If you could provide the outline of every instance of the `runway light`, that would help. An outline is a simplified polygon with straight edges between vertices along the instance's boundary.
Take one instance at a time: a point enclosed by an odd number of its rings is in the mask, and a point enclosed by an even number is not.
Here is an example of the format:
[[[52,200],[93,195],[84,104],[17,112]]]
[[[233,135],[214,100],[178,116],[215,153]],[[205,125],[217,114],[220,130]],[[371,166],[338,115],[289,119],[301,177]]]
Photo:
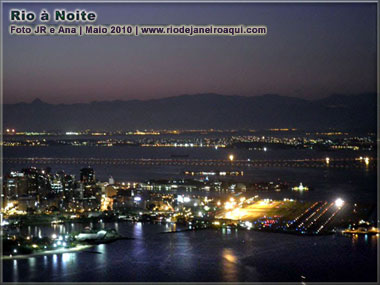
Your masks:
[[[343,206],[344,202],[341,198],[338,198],[337,200],[336,198],[335,205],[340,208]]]

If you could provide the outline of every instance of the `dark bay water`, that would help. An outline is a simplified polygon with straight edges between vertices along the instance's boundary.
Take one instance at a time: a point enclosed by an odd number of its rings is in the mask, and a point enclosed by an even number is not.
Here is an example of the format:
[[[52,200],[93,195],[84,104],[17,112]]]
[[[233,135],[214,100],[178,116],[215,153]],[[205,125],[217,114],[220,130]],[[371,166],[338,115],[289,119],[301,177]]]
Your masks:
[[[128,223],[105,224],[104,226],[117,228],[122,235],[136,238],[132,240],[123,240],[104,245],[98,245],[84,252],[35,257],[24,259],[4,261],[4,281],[64,282],[169,281],[217,281],[221,282],[238,281],[288,281],[297,282],[301,281],[301,275],[306,277],[306,281],[352,281],[376,281],[377,271],[376,255],[378,240],[377,236],[347,237],[336,235],[311,237],[238,230],[204,230],[192,232],[161,234],[160,232],[169,231],[173,226],[154,224]],[[53,227],[29,227],[29,233],[40,232],[44,234],[61,233],[79,228],[83,225],[70,224]],[[23,231],[28,232],[27,227]]]

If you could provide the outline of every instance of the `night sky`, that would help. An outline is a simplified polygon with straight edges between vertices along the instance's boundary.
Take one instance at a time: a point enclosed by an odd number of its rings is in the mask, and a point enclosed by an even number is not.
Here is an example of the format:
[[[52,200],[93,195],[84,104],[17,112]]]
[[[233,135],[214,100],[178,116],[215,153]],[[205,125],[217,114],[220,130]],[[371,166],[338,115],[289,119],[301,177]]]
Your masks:
[[[321,98],[335,93],[352,94],[367,92],[376,92],[376,32],[376,3],[350,4],[219,4],[39,4],[4,4],[4,9],[3,43],[4,49],[4,103],[30,102],[37,97],[49,103],[69,103],[111,100],[148,99],[175,96],[183,94],[212,93],[231,95],[255,96],[269,93],[311,99]],[[43,7],[52,12],[56,7],[71,10],[77,8],[95,11],[99,15],[96,24],[176,24],[265,25],[269,28],[267,36],[237,37],[222,37],[218,36],[202,37],[168,36],[150,37],[96,36],[91,37],[57,36],[42,37],[26,36],[9,36],[8,31],[9,8],[22,8],[35,11],[37,15]]]

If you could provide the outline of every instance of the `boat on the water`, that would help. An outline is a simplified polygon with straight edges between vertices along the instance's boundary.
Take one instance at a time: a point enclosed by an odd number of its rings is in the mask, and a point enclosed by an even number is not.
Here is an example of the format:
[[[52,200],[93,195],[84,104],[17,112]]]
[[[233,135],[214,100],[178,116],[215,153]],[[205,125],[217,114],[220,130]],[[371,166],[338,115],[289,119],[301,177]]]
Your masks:
[[[78,241],[90,241],[88,242],[95,241],[102,241],[113,240],[119,237],[119,235],[116,231],[115,229],[103,230],[97,230],[86,228],[84,228],[86,229],[74,237]]]

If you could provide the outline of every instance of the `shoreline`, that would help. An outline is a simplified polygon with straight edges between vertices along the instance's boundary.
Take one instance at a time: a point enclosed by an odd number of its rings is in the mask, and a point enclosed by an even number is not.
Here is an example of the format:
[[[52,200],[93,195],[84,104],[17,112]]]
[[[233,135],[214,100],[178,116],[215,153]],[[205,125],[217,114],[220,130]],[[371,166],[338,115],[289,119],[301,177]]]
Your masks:
[[[81,245],[79,246],[78,246],[71,248],[64,249],[50,250],[42,252],[38,252],[30,254],[24,255],[16,255],[9,257],[11,256],[4,256],[4,255],[0,258],[3,260],[10,260],[21,259],[25,259],[38,256],[44,256],[58,254],[68,253],[72,253],[79,252],[83,250],[88,249],[95,246],[96,245]]]

